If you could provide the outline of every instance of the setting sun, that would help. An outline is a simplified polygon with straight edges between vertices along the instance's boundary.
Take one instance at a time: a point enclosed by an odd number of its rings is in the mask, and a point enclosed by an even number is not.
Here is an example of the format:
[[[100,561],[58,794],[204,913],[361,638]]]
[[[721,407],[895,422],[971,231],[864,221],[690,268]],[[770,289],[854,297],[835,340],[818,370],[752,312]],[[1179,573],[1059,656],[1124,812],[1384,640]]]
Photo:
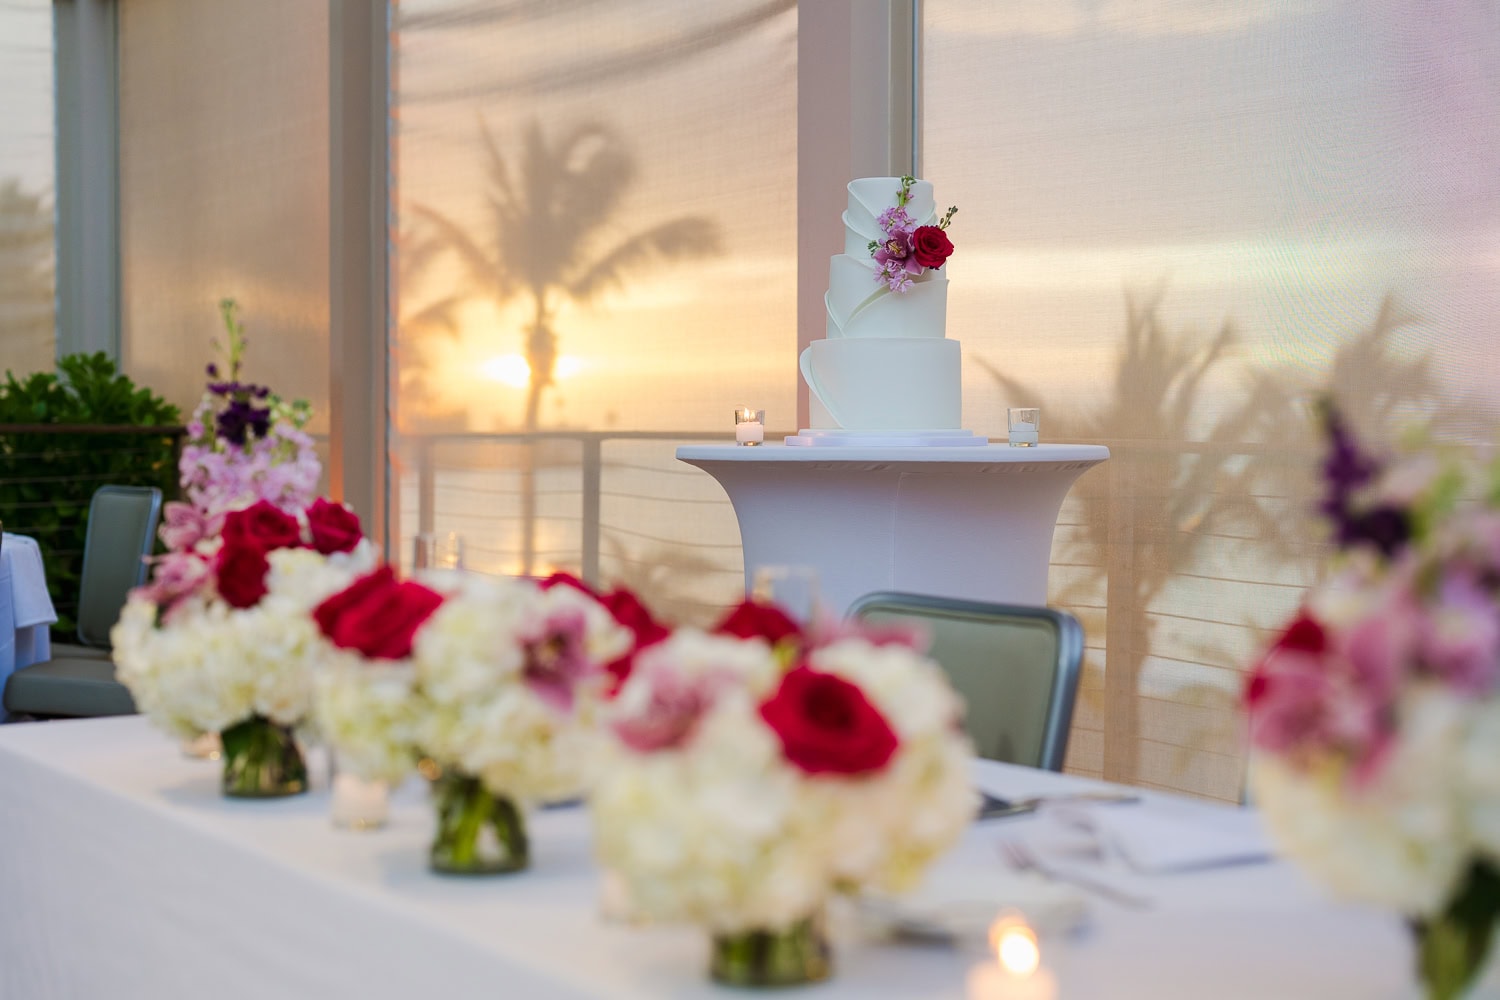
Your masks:
[[[494,355],[481,363],[480,370],[484,377],[497,381],[514,388],[526,388],[530,378],[530,367],[525,358],[519,354]],[[554,372],[555,379],[564,379],[576,374],[582,370],[583,366],[582,360],[574,356],[566,355],[558,357]]]

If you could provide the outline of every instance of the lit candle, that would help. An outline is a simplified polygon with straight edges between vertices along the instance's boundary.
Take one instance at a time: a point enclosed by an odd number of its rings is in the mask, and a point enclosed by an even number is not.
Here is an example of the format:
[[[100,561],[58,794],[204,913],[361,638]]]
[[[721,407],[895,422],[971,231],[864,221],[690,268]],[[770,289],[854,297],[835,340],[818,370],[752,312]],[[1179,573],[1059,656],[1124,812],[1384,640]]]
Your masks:
[[[331,812],[334,825],[359,830],[373,829],[383,826],[387,820],[389,791],[384,781],[367,781],[353,774],[341,771],[334,776]]]
[[[967,1000],[1056,1000],[1058,992],[1056,978],[1047,970],[1040,967],[1040,951],[1035,932],[1022,920],[1012,916],[999,919],[990,928],[990,942],[995,958],[972,968],[967,978],[966,989]]]
[[[736,441],[738,445],[757,446],[764,442],[764,411],[747,407],[735,409],[735,425]]]

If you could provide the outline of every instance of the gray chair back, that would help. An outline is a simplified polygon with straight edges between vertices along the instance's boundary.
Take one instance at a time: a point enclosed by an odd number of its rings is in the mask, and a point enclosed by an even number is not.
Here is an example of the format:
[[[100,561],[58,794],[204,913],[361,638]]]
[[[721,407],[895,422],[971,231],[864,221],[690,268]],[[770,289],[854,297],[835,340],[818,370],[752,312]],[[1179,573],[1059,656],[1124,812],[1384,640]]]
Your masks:
[[[955,689],[967,701],[966,727],[981,757],[1060,772],[1066,752],[1084,645],[1082,628],[1072,615],[1055,609],[979,602],[895,592],[870,593],[853,604],[850,615],[874,623],[918,624],[930,634],[929,655],[943,667]]]
[[[109,632],[118,619],[130,589],[145,584],[148,570],[146,559],[152,551],[162,500],[160,489],[149,487],[107,485],[96,489],[90,504],[81,574],[77,633],[81,644],[99,648],[110,648]]]

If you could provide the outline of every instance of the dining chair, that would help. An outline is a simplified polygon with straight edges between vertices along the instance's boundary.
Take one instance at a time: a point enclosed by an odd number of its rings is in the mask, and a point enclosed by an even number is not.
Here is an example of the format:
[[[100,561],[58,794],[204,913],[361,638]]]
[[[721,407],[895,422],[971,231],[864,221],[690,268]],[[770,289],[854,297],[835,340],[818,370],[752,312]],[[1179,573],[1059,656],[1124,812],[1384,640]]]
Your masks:
[[[858,599],[850,610],[851,616],[870,623],[917,625],[930,635],[929,655],[946,671],[954,687],[967,703],[966,727],[980,757],[1055,771],[1063,769],[1084,647],[1082,627],[1072,615],[1056,609],[982,602],[899,592],[877,592]]]
[[[2,704],[9,713],[46,717],[85,717],[132,714],[137,710],[128,690],[116,680],[108,633],[115,623],[131,589],[145,583],[161,506],[161,492],[157,488],[109,485],[96,489],[90,504],[85,540],[78,608],[77,644],[55,643],[51,659],[15,671],[6,682]]]

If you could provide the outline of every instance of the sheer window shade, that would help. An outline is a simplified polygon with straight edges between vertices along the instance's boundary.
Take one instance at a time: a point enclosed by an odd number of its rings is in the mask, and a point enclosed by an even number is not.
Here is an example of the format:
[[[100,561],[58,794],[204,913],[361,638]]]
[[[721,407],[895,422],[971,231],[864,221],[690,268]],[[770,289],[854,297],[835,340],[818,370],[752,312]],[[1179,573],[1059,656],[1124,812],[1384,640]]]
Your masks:
[[[1500,171],[1500,21],[1492,6],[1405,2],[1293,4],[1071,2],[991,4],[974,0],[929,0],[924,4],[923,169],[946,203],[958,204],[948,334],[965,344],[965,426],[1001,435],[1007,405],[1041,405],[1044,438],[1108,443],[1114,459],[1080,483],[1055,534],[1052,598],[1082,618],[1091,644],[1069,759],[1071,770],[1227,799],[1238,798],[1243,765],[1239,696],[1245,668],[1269,630],[1292,610],[1324,554],[1310,511],[1315,442],[1306,404],[1330,382],[1366,430],[1389,434],[1406,419],[1432,416],[1450,438],[1490,441],[1500,379],[1493,318],[1500,310]]]
[[[54,278],[54,91],[52,5],[48,0],[21,0],[0,6],[0,376],[9,369],[19,378],[35,372],[53,369],[55,336]]]
[[[131,0],[119,6],[122,362],[128,373],[190,411],[203,391],[204,367],[212,358],[211,340],[221,338],[217,302],[227,296],[239,300],[249,340],[247,378],[270,385],[283,397],[308,399],[314,406],[313,432],[327,433],[329,396],[328,5],[292,0],[270,0],[248,4],[211,4],[187,0]]]

